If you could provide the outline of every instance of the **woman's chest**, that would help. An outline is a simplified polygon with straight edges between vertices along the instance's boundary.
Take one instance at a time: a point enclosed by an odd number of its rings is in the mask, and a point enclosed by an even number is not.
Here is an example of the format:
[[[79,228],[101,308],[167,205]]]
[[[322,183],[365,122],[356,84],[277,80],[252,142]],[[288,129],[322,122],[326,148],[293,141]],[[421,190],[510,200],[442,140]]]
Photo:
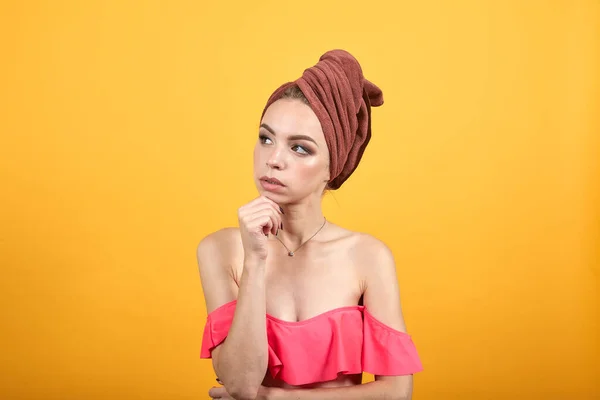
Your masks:
[[[282,320],[295,322],[305,320],[334,309],[352,305],[357,305],[363,291],[361,278],[355,267],[349,263],[338,260],[324,259],[305,263],[301,258],[284,263],[275,261],[267,265],[265,280],[266,299],[267,313]]]

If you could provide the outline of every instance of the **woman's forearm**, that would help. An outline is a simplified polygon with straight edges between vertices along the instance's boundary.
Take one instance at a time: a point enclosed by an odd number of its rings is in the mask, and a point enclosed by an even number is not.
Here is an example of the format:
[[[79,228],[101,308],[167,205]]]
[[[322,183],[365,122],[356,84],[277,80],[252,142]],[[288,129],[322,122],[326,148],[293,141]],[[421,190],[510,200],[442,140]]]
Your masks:
[[[265,260],[245,260],[239,288],[235,314],[226,340],[222,345],[215,363],[215,369],[219,378],[228,389],[232,397],[242,399],[254,399],[264,378],[268,363],[268,347],[266,327],[265,270]]]
[[[412,395],[412,386],[406,378],[399,384],[392,381],[376,381],[359,385],[344,387],[331,388],[297,389],[265,388],[260,391],[264,393],[264,400],[337,400],[341,399],[348,400],[410,400]]]

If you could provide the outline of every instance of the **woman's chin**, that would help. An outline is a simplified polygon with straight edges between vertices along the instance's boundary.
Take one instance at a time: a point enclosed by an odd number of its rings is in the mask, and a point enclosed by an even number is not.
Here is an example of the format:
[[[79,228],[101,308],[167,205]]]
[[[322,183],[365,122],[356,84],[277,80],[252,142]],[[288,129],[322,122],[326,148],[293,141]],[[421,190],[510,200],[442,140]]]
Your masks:
[[[259,189],[259,195],[267,197],[275,201],[280,202],[280,201],[285,199],[287,197],[283,195],[282,194],[262,189]]]

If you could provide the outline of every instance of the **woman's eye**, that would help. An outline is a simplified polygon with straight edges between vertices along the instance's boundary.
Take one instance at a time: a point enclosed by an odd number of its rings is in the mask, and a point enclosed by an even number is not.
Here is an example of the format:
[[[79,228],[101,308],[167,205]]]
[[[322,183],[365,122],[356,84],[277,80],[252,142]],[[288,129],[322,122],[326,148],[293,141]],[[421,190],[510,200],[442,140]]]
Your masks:
[[[298,145],[294,145],[292,148],[292,150],[300,154],[306,155],[310,155],[311,154],[309,150],[302,146]]]
[[[270,144],[271,140],[267,136],[263,135],[259,135],[259,139],[262,144]]]

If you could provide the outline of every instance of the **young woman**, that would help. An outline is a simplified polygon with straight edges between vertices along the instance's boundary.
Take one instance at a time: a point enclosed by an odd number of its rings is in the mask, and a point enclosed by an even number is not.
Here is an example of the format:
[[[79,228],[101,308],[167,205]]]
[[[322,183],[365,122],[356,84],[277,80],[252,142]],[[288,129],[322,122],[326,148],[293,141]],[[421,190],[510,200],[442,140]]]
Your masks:
[[[407,333],[402,313],[394,259],[388,247],[373,236],[348,230],[327,220],[322,212],[321,201],[324,191],[338,189],[356,169],[371,135],[371,106],[383,105],[382,91],[364,77],[358,61],[346,51],[334,50],[324,54],[316,65],[304,71],[302,77],[277,89],[269,99],[263,112],[254,153],[254,180],[260,196],[238,209],[239,228],[224,228],[205,237],[196,249],[208,316],[202,343],[201,358],[211,358],[221,386],[210,388],[209,397],[219,399],[410,399],[412,392],[412,375],[422,369],[414,344]],[[361,385],[362,371],[375,374],[375,382]]]

